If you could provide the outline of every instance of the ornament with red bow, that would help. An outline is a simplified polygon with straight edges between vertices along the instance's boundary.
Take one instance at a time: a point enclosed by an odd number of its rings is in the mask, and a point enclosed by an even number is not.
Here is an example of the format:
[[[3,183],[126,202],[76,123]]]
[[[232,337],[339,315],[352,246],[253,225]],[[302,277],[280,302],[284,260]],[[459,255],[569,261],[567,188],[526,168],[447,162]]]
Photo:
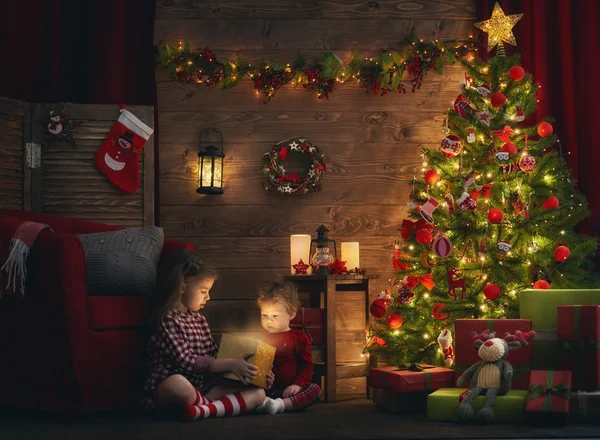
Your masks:
[[[510,138],[514,135],[514,131],[510,126],[506,125],[502,130],[492,130],[492,132],[498,139],[504,143],[509,143],[511,142]]]
[[[401,280],[399,284],[404,287],[411,291],[420,283],[422,285],[429,291],[435,286],[435,281],[434,283],[432,274],[424,274],[426,275],[412,276],[406,276]]]
[[[411,235],[412,231],[418,231],[424,228],[429,229],[432,233],[436,230],[434,226],[423,219],[417,220],[419,221],[414,222],[408,219],[403,219],[401,227],[401,235],[404,240],[408,240]]]

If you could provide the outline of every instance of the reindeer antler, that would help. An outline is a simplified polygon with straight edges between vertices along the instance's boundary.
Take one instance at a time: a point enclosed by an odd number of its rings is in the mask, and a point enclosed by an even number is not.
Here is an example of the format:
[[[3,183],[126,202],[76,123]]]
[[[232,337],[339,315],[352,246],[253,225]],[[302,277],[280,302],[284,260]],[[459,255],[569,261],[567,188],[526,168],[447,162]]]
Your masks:
[[[529,341],[531,341],[536,335],[535,331],[532,330],[524,333],[519,330],[517,330],[514,335],[507,332],[504,337],[505,341],[510,343],[514,341],[519,342],[521,346],[525,346],[529,345]]]
[[[472,338],[473,341],[479,340],[484,341],[495,338],[497,333],[493,332],[489,332],[491,331],[488,329],[486,329],[480,333],[478,333],[475,331],[472,332],[473,337]]]

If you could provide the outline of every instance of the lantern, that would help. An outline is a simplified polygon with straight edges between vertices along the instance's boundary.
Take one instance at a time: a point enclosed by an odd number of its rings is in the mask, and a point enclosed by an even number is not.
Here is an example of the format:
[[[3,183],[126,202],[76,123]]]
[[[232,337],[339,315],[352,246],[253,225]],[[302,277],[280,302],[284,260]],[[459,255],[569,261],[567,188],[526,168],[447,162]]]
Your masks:
[[[337,250],[335,241],[327,237],[328,230],[323,224],[316,230],[317,234],[317,238],[313,238],[311,241],[311,249],[312,247],[312,243],[316,243],[316,250],[311,259],[311,263],[316,269],[316,275],[327,276],[329,273],[329,265],[332,264],[337,256]],[[334,254],[332,255],[329,250],[329,244],[333,242],[334,250]]]
[[[222,182],[223,172],[223,162],[224,158],[223,149],[223,137],[222,133],[211,127],[200,133],[200,148],[202,148],[202,133],[211,131],[217,133],[220,137],[219,149],[213,145],[208,145],[204,150],[200,149],[198,153],[199,160],[198,167],[199,174],[198,178],[199,182],[199,186],[196,192],[200,194],[214,195],[223,194]]]

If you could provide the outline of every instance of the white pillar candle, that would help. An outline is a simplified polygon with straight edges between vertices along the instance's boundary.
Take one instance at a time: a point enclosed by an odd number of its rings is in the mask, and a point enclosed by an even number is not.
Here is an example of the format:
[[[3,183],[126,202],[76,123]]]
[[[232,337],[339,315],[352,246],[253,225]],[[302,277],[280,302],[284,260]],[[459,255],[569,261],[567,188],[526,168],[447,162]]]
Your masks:
[[[341,242],[341,260],[346,262],[346,267],[349,271],[355,268],[360,268],[359,251],[359,242]]]
[[[295,270],[292,266],[296,264],[301,260],[306,264],[310,264],[310,253],[311,235],[305,234],[296,234],[290,236],[290,265],[291,275],[295,275]],[[306,274],[311,274],[311,268],[309,267]]]

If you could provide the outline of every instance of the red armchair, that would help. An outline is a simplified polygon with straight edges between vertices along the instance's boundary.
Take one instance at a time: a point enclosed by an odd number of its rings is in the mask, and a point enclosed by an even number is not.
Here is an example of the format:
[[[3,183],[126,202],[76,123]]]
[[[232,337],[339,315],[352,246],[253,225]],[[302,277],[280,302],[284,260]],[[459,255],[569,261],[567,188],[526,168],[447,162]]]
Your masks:
[[[60,412],[136,408],[145,371],[144,352],[147,335],[146,320],[150,298],[126,296],[87,296],[85,261],[81,243],[75,234],[123,229],[119,227],[77,219],[24,211],[0,210],[0,228],[2,217],[14,217],[49,224],[54,231],[45,230],[41,232],[32,248],[27,262],[28,274],[24,298],[14,295],[4,295],[0,303],[0,404]],[[165,238],[161,259],[180,248],[194,249],[192,245]]]

